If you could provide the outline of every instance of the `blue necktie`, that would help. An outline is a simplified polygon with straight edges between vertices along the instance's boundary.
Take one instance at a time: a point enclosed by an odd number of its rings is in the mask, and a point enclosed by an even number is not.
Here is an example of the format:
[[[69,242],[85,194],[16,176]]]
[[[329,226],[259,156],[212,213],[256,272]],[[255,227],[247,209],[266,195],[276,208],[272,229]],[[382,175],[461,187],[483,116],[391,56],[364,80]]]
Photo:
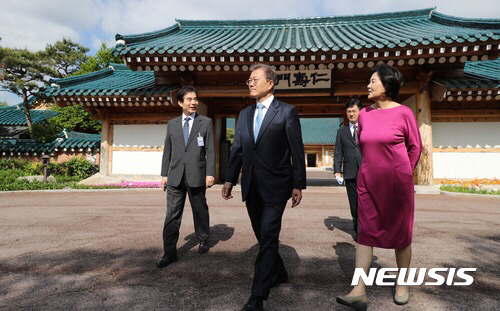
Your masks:
[[[185,145],[187,145],[189,136],[189,121],[192,119],[188,117],[187,117],[184,119],[185,121],[183,128],[183,132]]]
[[[254,131],[254,141],[256,142],[259,132],[262,123],[263,115],[263,111],[264,105],[260,103],[258,105],[257,103],[258,112],[257,117],[255,122]]]

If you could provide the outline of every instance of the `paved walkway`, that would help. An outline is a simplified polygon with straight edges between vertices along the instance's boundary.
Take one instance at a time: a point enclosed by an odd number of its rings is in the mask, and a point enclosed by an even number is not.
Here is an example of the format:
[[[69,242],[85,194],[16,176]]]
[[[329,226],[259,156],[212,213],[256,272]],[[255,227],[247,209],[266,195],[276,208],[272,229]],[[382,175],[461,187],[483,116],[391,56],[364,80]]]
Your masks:
[[[197,255],[193,231],[192,215],[188,206],[184,216],[179,244],[180,261],[160,271],[153,266],[161,254],[161,232],[165,212],[163,192],[159,190],[99,191],[56,193],[0,193],[0,310],[65,310],[74,309],[103,310],[238,310],[248,297],[252,277],[253,263],[257,249],[245,209],[237,191],[234,199],[227,202],[220,198],[220,187],[208,191],[212,230],[211,249],[207,255]],[[368,289],[370,310],[498,310],[500,286],[499,266],[500,242],[500,211],[497,200],[486,198],[459,198],[436,195],[416,195],[416,205],[413,267],[477,267],[474,284],[468,287],[426,286],[412,288],[409,306],[398,307],[392,301],[390,288],[376,286]],[[335,296],[349,292],[354,265],[354,244],[351,237],[349,213],[346,194],[337,187],[310,187],[304,194],[303,203],[295,209],[288,208],[285,213],[281,238],[281,252],[290,274],[290,282],[272,290],[266,310],[348,310],[335,303]],[[393,250],[375,249],[374,267],[395,267]]]

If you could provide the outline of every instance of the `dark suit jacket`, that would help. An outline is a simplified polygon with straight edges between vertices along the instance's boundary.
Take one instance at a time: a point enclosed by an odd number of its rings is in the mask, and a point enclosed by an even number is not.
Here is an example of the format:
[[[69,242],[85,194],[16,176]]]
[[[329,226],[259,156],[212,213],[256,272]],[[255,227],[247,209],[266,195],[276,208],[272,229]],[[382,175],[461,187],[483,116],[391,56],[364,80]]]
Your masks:
[[[292,189],[306,189],[306,179],[304,149],[298,115],[294,107],[274,98],[263,120],[257,140],[254,142],[253,126],[256,104],[251,105],[240,112],[235,132],[234,140],[227,169],[226,181],[236,184],[241,168],[242,176],[241,184],[243,202],[247,197],[251,182],[256,182],[259,186],[260,193],[265,203],[275,203],[287,201],[291,197]]]
[[[343,126],[338,129],[337,134],[335,147],[334,154],[334,173],[341,173],[341,166],[343,166],[344,179],[353,179],[357,178],[358,170],[361,165],[362,161],[362,157],[359,148],[356,144],[348,125],[347,126]]]
[[[184,173],[186,174],[187,182],[190,187],[198,187],[205,186],[206,182],[206,176],[215,176],[215,156],[213,132],[212,120],[208,117],[196,114],[190,133],[187,146],[185,146],[182,125],[182,115],[176,118],[171,120],[167,123],[167,128],[162,162],[161,175],[168,178],[168,185],[176,187],[180,184]],[[197,138],[200,134],[204,141],[204,146],[198,146]]]

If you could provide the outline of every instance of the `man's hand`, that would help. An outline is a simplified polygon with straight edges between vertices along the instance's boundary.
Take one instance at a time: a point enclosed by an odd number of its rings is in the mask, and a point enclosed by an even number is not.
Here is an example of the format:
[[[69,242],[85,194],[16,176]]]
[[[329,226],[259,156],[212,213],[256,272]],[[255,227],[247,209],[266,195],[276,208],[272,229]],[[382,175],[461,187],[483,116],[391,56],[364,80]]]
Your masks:
[[[340,186],[341,185],[342,185],[344,181],[344,179],[342,178],[340,173],[335,173],[335,175],[336,179]]]
[[[206,188],[209,188],[213,186],[215,180],[214,176],[206,176]]]
[[[293,189],[292,194],[292,208],[299,205],[301,201],[302,197],[302,190],[300,189]]]
[[[222,196],[225,200],[229,200],[230,199],[234,197],[231,194],[233,186],[233,184],[229,182],[225,182],[223,187],[222,190]]]
[[[161,180],[162,186],[163,191],[166,191],[167,186],[167,182],[168,178],[166,177],[162,177],[162,182]]]

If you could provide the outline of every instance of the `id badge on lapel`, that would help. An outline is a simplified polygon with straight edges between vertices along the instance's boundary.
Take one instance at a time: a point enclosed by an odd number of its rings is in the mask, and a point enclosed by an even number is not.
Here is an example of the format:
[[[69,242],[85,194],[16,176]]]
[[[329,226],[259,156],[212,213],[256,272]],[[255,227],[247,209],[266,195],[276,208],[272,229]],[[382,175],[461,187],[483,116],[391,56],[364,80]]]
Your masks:
[[[197,143],[199,147],[203,147],[204,145],[204,140],[200,133],[198,133],[197,142]]]

